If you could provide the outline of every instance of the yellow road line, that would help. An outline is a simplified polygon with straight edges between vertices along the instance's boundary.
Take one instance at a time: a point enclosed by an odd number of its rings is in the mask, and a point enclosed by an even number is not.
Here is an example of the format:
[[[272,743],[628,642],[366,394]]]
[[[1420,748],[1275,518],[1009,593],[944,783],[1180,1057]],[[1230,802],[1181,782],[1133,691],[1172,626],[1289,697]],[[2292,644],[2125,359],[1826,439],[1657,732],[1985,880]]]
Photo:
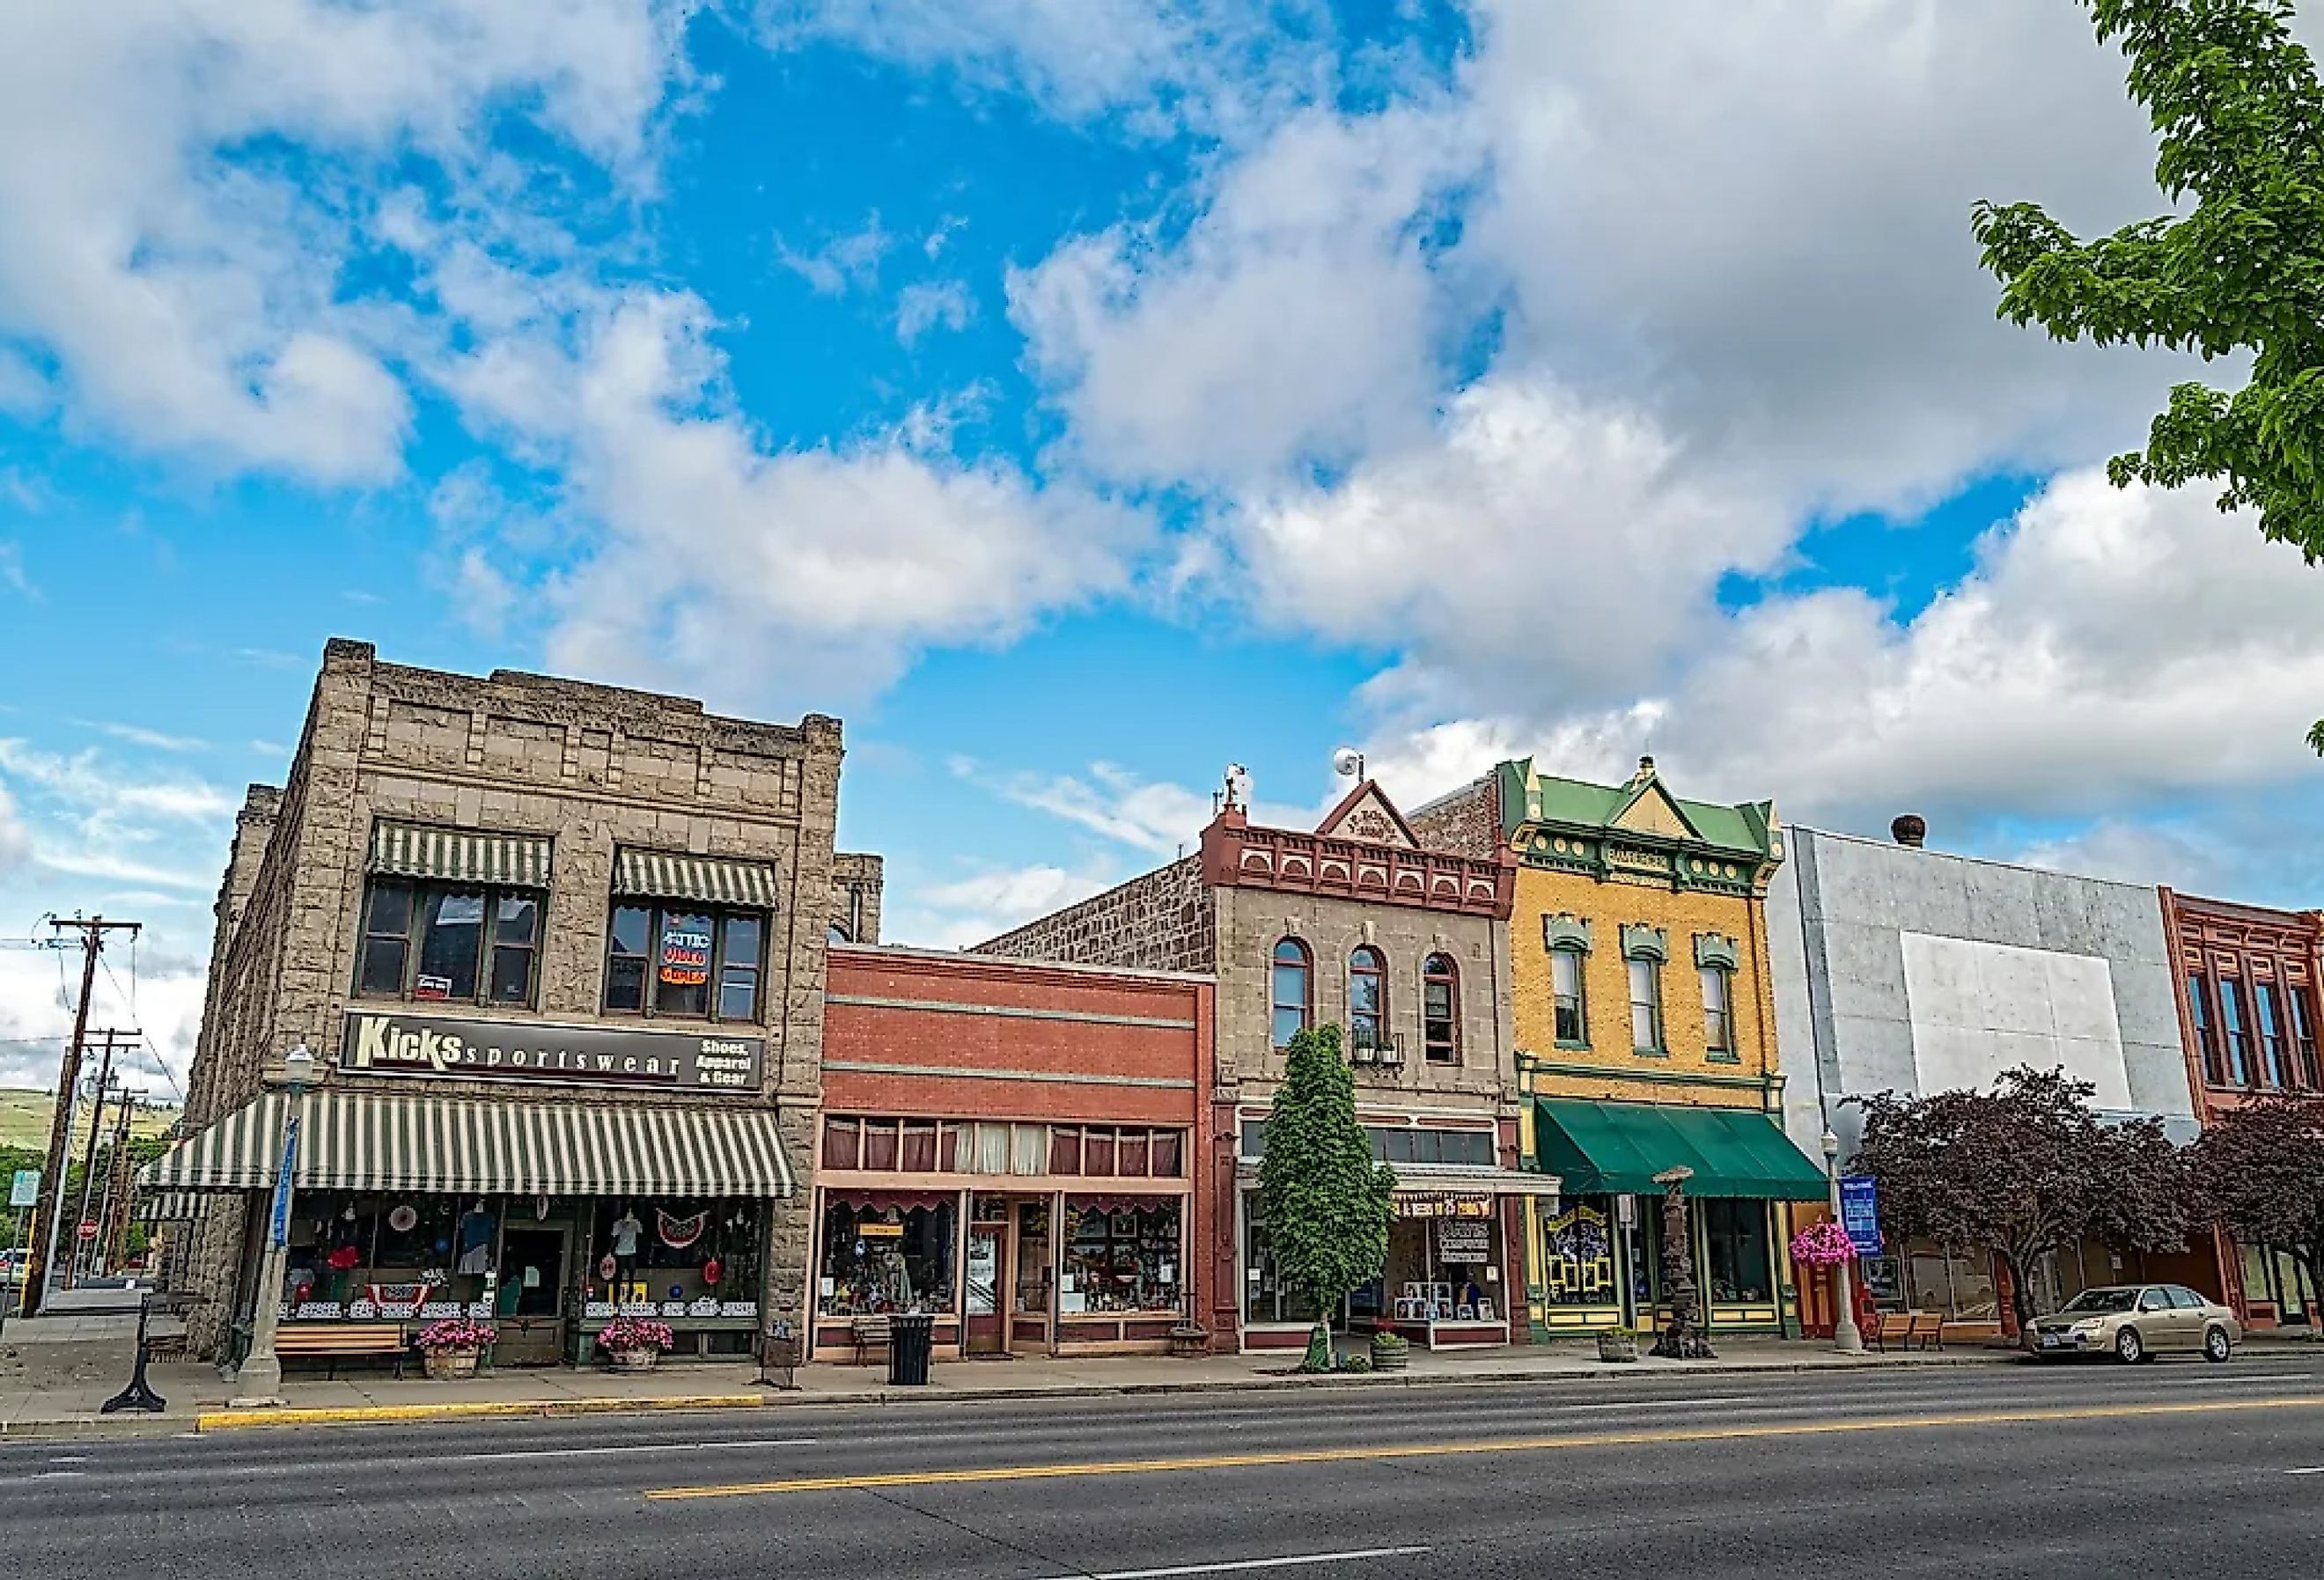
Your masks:
[[[758,1394],[720,1394],[644,1399],[582,1398],[332,1408],[286,1408],[216,1410],[197,1415],[194,1425],[198,1433],[258,1428],[416,1422],[467,1418],[535,1418],[637,1411],[690,1410],[761,1407],[768,1401]]]
[[[1858,1418],[1840,1418],[1748,1426],[1683,1428],[1600,1434],[1549,1436],[1480,1441],[1270,1451],[1179,1457],[876,1474],[649,1490],[644,1496],[656,1501],[684,1501],[726,1497],[1339,1463],[1384,1461],[1483,1455],[2023,1423],[2085,1420],[2324,1407],[2324,1395],[2292,1398],[1971,1412],[1955,1414]]]

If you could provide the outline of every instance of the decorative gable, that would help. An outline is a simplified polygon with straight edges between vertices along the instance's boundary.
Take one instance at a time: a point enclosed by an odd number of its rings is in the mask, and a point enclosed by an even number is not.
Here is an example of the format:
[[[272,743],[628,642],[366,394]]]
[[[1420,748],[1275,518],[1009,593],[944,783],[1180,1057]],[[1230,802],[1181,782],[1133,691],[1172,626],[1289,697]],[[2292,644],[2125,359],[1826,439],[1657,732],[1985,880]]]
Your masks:
[[[1320,837],[1347,839],[1410,850],[1419,848],[1419,843],[1405,819],[1375,781],[1365,780],[1325,817],[1316,832]]]
[[[1658,781],[1649,780],[1612,820],[1614,827],[1677,840],[1688,840],[1701,838],[1672,797]]]

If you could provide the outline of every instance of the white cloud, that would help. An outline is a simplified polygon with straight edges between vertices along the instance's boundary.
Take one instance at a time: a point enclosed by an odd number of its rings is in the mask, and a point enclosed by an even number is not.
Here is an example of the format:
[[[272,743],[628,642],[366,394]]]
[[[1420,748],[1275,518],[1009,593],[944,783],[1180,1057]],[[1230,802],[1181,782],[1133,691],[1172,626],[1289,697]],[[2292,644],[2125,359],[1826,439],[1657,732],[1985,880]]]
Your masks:
[[[138,970],[133,976],[126,946],[109,944],[92,1002],[92,1018],[97,1023],[141,1028],[153,1049],[139,1049],[115,1063],[125,1085],[164,1100],[172,1100],[184,1086],[198,1028],[204,981],[202,966],[194,961],[141,949]],[[0,951],[0,1086],[55,1088],[59,1063],[72,1025],[71,984],[60,975],[60,956],[50,951]]]
[[[165,752],[180,753],[207,749],[208,743],[195,737],[172,735],[142,726],[115,722],[82,722],[88,727],[131,744]]]
[[[1123,226],[1066,243],[1037,267],[1010,275],[1010,318],[1028,337],[1029,356],[1072,422],[1071,448],[1093,465],[1118,476],[1164,480],[1262,478],[1302,458],[1343,459],[1418,430],[1438,388],[1439,303],[1421,227],[1448,183],[1463,175],[1471,154],[1456,119],[1432,108],[1400,107],[1358,118],[1314,110],[1290,120],[1250,154],[1228,165],[1191,230],[1167,246],[1154,226]]]
[[[558,459],[574,505],[603,528],[581,566],[552,585],[551,661],[567,669],[689,688],[738,701],[860,697],[884,686],[927,644],[1009,641],[1048,612],[1123,588],[1148,530],[1142,519],[1066,482],[1042,486],[1002,461],[963,462],[945,450],[943,413],[918,412],[891,431],[816,448],[771,450],[725,402],[723,361],[710,344],[708,310],[692,297],[634,291],[579,327],[572,350],[550,335],[500,342],[447,371],[446,381],[477,420],[492,419]]]
[[[911,346],[926,333],[939,327],[956,332],[966,328],[975,315],[976,303],[964,282],[955,280],[916,282],[903,288],[898,294],[896,330],[899,342]]]
[[[31,838],[6,786],[0,783],[0,878],[24,865],[30,857],[32,848]]]
[[[819,246],[807,250],[795,249],[779,234],[773,239],[777,263],[802,277],[817,294],[835,296],[876,284],[881,262],[896,239],[882,228],[877,212],[873,212],[861,231],[832,237]]]
[[[1217,814],[1213,795],[1176,783],[1151,781],[1113,763],[1095,762],[1081,774],[992,771],[972,760],[960,757],[949,764],[952,773],[1019,805],[1049,814],[1154,858],[1173,859],[1195,848],[1201,834]],[[1321,799],[1310,806],[1255,799],[1249,815],[1254,823],[1279,827],[1309,828],[1347,791],[1347,784],[1337,781]]]
[[[36,749],[20,739],[0,737],[0,789],[14,790],[23,808],[14,818],[28,865],[79,877],[198,892],[214,887],[217,875],[197,858],[189,864],[189,840],[207,855],[210,838],[222,862],[226,825],[240,803],[216,787],[189,775],[144,777],[121,772],[92,749],[66,756]]]
[[[36,599],[40,596],[25,568],[21,545],[7,541],[0,541],[0,584],[4,584],[23,597]]]
[[[51,360],[69,419],[222,470],[254,467],[337,485],[395,476],[413,409],[394,365],[407,353],[408,317],[360,298],[346,266],[360,245],[368,193],[400,161],[427,161],[459,191],[492,182],[487,143],[496,118],[517,113],[624,179],[645,179],[651,119],[678,67],[681,12],[654,0],[427,0],[353,7],[315,0],[127,0],[109,5],[17,8],[0,60],[0,330]]]
[[[988,868],[965,877],[911,887],[906,904],[890,908],[883,916],[883,932],[894,942],[934,948],[959,948],[973,945],[1096,893],[1122,877],[1112,864],[1100,862],[1072,869],[1050,864]]]

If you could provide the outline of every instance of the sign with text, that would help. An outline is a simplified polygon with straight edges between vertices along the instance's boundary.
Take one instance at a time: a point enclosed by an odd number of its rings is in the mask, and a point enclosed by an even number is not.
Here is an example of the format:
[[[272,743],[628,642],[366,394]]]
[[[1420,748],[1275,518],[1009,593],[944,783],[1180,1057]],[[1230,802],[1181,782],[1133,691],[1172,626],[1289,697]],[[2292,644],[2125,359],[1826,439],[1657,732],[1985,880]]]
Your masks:
[[[1406,1193],[1399,1191],[1392,1198],[1393,1215],[1399,1219],[1464,1218],[1471,1219],[1489,1219],[1494,1214],[1494,1197],[1489,1193]]]
[[[1489,1221],[1471,1218],[1442,1219],[1435,1224],[1438,1256],[1442,1261],[1459,1264],[1474,1264],[1491,1261],[1493,1224]]]
[[[1880,1255],[1882,1248],[1877,1213],[1877,1180],[1868,1176],[1843,1176],[1840,1181],[1841,1224],[1861,1259]]]
[[[339,1067],[346,1070],[374,1074],[756,1093],[761,1085],[763,1041],[760,1037],[448,1019],[370,1010],[348,1011]]]
[[[37,1203],[42,1171],[33,1169],[14,1170],[8,1205],[13,1208],[32,1207]]]
[[[295,1111],[285,1121],[282,1143],[271,1199],[269,1242],[273,1247],[281,1248],[288,1245],[289,1220],[299,1147],[300,1117]]]

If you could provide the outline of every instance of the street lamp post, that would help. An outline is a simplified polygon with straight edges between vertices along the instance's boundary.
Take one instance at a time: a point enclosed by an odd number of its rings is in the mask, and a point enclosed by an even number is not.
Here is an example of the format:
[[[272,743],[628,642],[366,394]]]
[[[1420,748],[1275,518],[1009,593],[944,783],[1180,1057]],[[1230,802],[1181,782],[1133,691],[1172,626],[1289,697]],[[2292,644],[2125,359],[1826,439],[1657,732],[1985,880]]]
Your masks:
[[[283,1059],[282,1082],[289,1097],[278,1157],[277,1170],[256,1296],[250,1350],[235,1373],[238,1394],[233,1403],[244,1407],[281,1404],[281,1369],[275,1344],[279,1308],[285,1289],[288,1234],[293,1195],[295,1169],[306,1092],[312,1082],[317,1062],[313,1053],[302,1044],[293,1047]]]
[[[1854,1317],[1852,1278],[1849,1260],[1845,1258],[1833,1264],[1834,1288],[1837,1310],[1834,1336],[1836,1352],[1854,1354],[1863,1353],[1863,1337]],[[1837,1136],[1827,1127],[1820,1140],[1825,1162],[1833,1222],[1844,1227],[1838,1160],[1840,1144]]]

